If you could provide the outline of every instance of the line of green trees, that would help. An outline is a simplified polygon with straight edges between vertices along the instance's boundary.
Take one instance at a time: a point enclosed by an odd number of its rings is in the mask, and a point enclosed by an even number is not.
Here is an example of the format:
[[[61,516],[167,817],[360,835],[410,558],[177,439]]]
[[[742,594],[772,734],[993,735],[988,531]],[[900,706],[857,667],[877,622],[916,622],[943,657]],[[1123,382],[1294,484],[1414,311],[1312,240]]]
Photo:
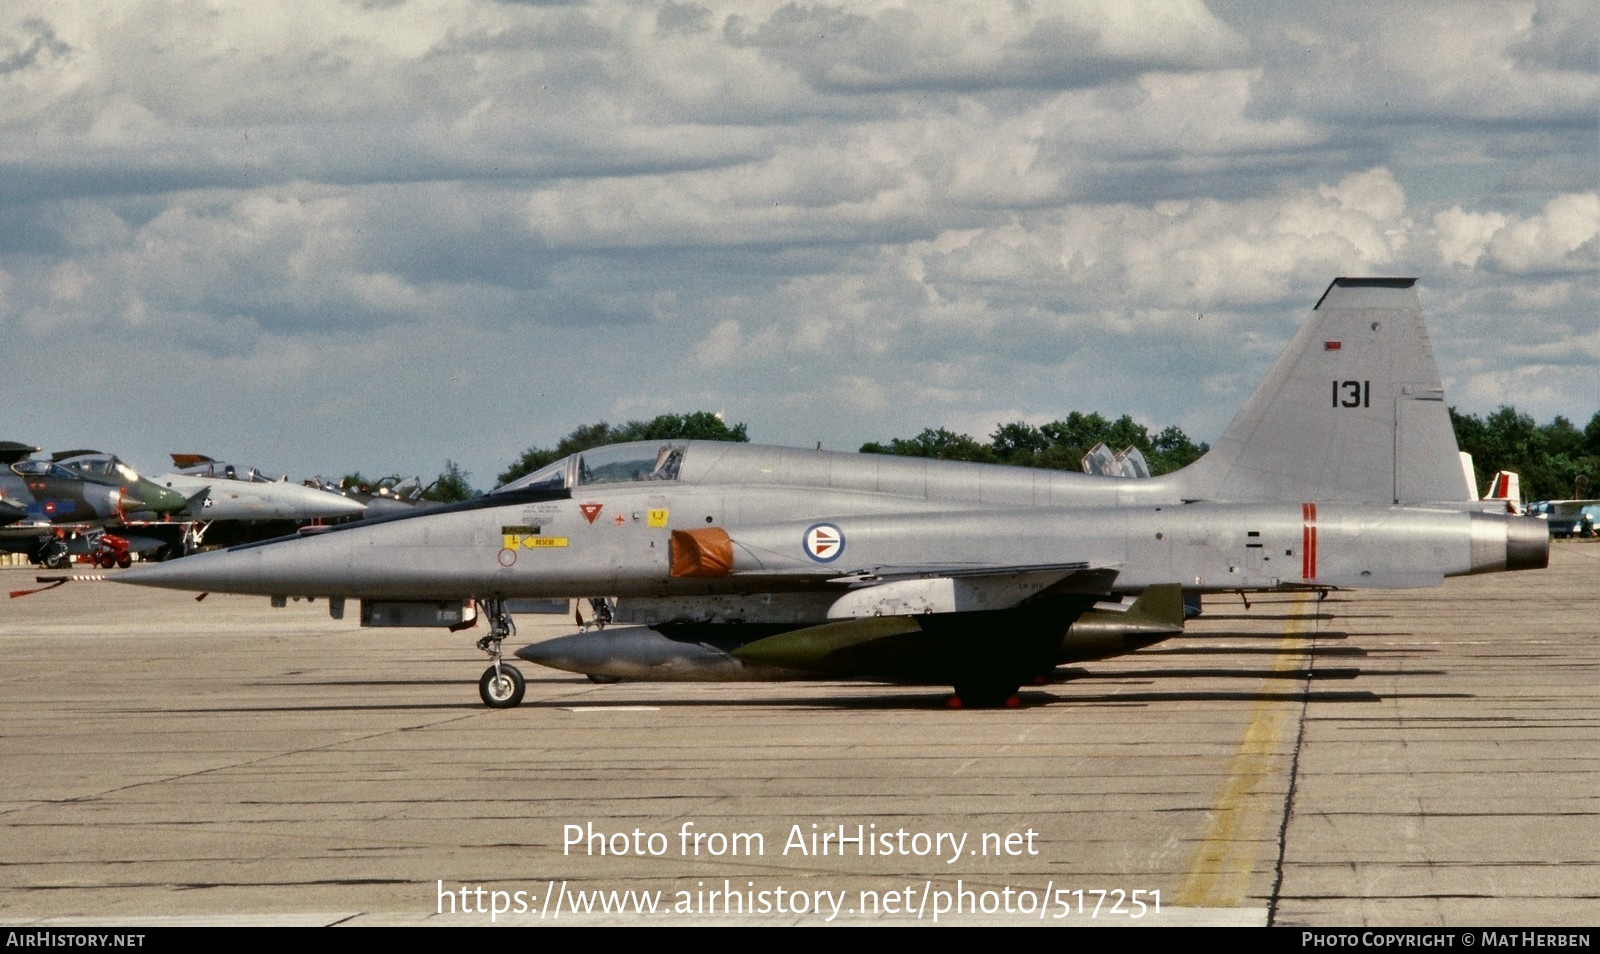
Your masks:
[[[1472,455],[1479,480],[1479,493],[1494,473],[1503,470],[1519,473],[1522,493],[1527,500],[1586,498],[1600,492],[1600,487],[1590,484],[1600,473],[1600,411],[1595,414],[1581,431],[1564,416],[1557,416],[1548,424],[1538,426],[1530,415],[1518,413],[1513,407],[1504,406],[1486,417],[1459,414],[1453,407],[1450,412],[1459,448]]]
[[[1195,443],[1176,425],[1154,433],[1125,414],[1113,421],[1097,413],[1072,412],[1063,419],[1039,426],[1018,422],[998,426],[986,442],[942,428],[928,428],[913,437],[864,444],[859,451],[864,452],[1070,470],[1080,470],[1082,457],[1099,441],[1116,450],[1132,445],[1143,453],[1153,475],[1166,473],[1188,465],[1205,453],[1209,445]],[[1484,418],[1449,410],[1459,446],[1473,456],[1482,489],[1496,470],[1519,472],[1523,494],[1529,499],[1555,499],[1592,493],[1581,488],[1590,476],[1600,475],[1600,411],[1581,430],[1560,415],[1547,425],[1537,425],[1531,417],[1506,406]],[[530,447],[498,477],[498,484],[507,483],[570,454],[601,445],[640,440],[696,439],[749,442],[746,424],[728,425],[719,415],[703,411],[685,414],[668,414],[615,426],[603,422],[579,427],[550,448]],[[452,462],[434,485],[465,497],[472,492],[459,468]]]
[[[1126,415],[1113,422],[1098,414],[1071,413],[1065,419],[1038,427],[1021,423],[1003,425],[990,435],[989,443],[943,429],[926,429],[913,438],[863,444],[861,451],[1072,470],[1080,469],[1082,457],[1100,440],[1114,450],[1133,445],[1143,453],[1154,476],[1191,464],[1208,449],[1208,444],[1195,444],[1175,425],[1153,434]],[[1543,426],[1508,405],[1485,417],[1449,410],[1460,449],[1472,455],[1481,493],[1494,473],[1503,470],[1519,473],[1523,496],[1530,500],[1588,497],[1600,492],[1600,485],[1590,484],[1600,473],[1600,411],[1581,430],[1561,415]]]
[[[1130,446],[1139,448],[1154,475],[1170,472],[1195,461],[1208,449],[1208,445],[1195,443],[1179,428],[1171,425],[1154,435],[1126,414],[1112,422],[1098,413],[1073,412],[1063,419],[1039,426],[1019,422],[1001,425],[985,444],[965,434],[955,434],[943,428],[926,429],[912,439],[893,439],[887,443],[869,442],[859,449],[864,453],[881,453],[1065,470],[1080,470],[1082,457],[1101,441],[1114,451]]]

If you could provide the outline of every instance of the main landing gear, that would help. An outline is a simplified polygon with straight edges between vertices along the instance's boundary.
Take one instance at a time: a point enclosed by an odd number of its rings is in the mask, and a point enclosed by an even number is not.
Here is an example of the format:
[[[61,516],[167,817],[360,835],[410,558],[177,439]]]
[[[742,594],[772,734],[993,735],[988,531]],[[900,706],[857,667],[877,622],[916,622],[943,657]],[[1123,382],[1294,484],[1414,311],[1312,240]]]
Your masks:
[[[480,698],[490,708],[510,708],[519,705],[523,700],[526,687],[524,677],[515,667],[502,662],[502,641],[515,633],[514,624],[502,598],[478,601],[479,610],[488,618],[489,633],[478,641],[477,646],[492,658],[493,664],[485,670],[479,682]]]
[[[1016,708],[1021,704],[1017,694],[1020,687],[1019,678],[993,675],[980,675],[964,678],[953,683],[955,694],[951,700],[951,708]]]
[[[39,563],[48,569],[55,570],[66,569],[70,564],[70,556],[64,544],[59,544],[47,547],[40,557]]]

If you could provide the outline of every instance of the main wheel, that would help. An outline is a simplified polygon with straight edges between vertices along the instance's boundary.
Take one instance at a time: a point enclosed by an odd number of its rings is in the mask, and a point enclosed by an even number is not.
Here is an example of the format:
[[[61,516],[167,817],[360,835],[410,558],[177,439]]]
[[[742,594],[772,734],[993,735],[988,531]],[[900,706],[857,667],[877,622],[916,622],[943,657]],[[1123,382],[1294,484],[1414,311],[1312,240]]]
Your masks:
[[[487,668],[480,679],[480,697],[485,704],[492,708],[508,708],[517,706],[523,699],[525,692],[525,679],[515,667],[503,664],[498,667],[492,666]]]
[[[953,687],[956,695],[963,707],[974,708],[1000,708],[1013,706],[1019,687],[1019,680],[1013,678],[995,677],[979,677],[956,682]]]

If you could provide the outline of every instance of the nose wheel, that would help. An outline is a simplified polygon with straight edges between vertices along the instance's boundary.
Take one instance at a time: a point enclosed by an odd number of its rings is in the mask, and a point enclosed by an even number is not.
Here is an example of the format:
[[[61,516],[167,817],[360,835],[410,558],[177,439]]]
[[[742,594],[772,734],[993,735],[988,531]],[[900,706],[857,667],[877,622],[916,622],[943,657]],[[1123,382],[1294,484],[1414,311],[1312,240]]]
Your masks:
[[[492,708],[508,708],[517,706],[523,700],[525,692],[525,679],[515,667],[502,664],[497,666],[491,666],[486,669],[479,681],[480,697],[485,704]]]
[[[490,632],[477,642],[477,647],[491,657],[493,663],[484,672],[479,681],[480,699],[490,708],[509,708],[517,706],[523,701],[526,687],[524,677],[516,668],[502,662],[502,644],[504,639],[514,634],[515,626],[502,598],[479,601],[479,609],[488,620]]]

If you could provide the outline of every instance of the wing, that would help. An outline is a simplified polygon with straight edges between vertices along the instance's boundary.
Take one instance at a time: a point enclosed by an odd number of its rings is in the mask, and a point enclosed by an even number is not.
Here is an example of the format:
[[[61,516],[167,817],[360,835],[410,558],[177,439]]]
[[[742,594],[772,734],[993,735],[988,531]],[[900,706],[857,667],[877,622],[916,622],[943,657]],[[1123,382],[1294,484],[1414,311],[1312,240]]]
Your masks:
[[[1091,595],[1108,594],[1116,576],[1116,569],[1080,563],[977,568],[888,567],[837,578],[830,582],[854,583],[855,587],[835,601],[828,611],[829,620],[873,617],[997,611],[1020,606],[1028,602],[1066,594]]]

